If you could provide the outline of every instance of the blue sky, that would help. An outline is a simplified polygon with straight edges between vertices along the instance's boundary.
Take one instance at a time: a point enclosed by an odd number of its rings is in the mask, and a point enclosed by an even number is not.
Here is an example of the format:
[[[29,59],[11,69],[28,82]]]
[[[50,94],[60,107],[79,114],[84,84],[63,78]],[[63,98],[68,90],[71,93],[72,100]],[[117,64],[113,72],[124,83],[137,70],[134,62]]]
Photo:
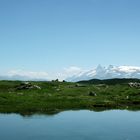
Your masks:
[[[94,67],[99,64],[106,66],[110,64],[115,65],[127,65],[140,66],[140,17],[140,0],[0,0],[0,60],[1,72],[16,69],[21,69],[35,71],[44,71],[53,72],[67,67],[74,66],[80,67],[86,69]]]

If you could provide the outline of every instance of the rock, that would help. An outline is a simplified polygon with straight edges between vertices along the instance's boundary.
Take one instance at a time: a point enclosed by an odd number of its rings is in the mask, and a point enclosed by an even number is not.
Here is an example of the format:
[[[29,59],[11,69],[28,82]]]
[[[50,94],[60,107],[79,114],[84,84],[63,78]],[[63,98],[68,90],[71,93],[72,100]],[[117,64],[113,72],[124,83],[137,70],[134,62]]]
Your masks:
[[[129,99],[129,96],[126,96],[126,99]]]
[[[91,91],[89,92],[89,96],[97,96],[97,94],[95,92]]]
[[[15,88],[18,90],[31,89],[40,89],[42,88],[36,85],[34,85],[28,82],[24,82],[22,83],[18,86]]]
[[[86,87],[86,85],[80,84],[76,84],[75,87]]]
[[[59,82],[59,79],[56,79],[55,82]]]
[[[56,91],[60,91],[59,87],[57,90],[56,88]]]
[[[23,95],[23,93],[17,93],[17,95]]]
[[[127,84],[131,87],[134,87],[139,88],[140,87],[140,83],[134,82],[135,83],[131,82]]]
[[[42,88],[37,85],[34,85],[34,88],[39,89],[40,89]]]
[[[26,82],[22,83],[28,85],[32,83]]]

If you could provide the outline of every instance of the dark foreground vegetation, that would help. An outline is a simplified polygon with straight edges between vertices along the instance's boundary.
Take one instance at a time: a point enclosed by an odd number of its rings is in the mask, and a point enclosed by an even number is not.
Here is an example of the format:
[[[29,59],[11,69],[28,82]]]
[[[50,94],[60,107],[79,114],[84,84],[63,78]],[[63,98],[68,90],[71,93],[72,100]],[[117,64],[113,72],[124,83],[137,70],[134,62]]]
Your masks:
[[[101,80],[93,79],[95,80],[76,82],[78,83],[71,83],[63,81],[63,82],[56,81],[48,82],[38,82],[30,81],[32,82],[10,81],[0,81],[0,113],[18,113],[22,114],[45,113],[56,113],[65,110],[88,109],[98,111],[109,109],[121,109],[136,110],[140,110],[140,79],[119,79]]]

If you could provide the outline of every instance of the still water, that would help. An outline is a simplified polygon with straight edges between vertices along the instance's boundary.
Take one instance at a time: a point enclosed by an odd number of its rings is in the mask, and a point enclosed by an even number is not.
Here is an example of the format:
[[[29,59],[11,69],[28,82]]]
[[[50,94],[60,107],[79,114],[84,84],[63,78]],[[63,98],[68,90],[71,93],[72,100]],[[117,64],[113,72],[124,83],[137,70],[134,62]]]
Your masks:
[[[24,117],[17,114],[0,114],[0,140],[140,140],[140,112],[123,111],[117,110],[100,112],[96,112],[84,110],[80,111],[66,111],[52,116],[48,115],[34,115],[30,117]]]

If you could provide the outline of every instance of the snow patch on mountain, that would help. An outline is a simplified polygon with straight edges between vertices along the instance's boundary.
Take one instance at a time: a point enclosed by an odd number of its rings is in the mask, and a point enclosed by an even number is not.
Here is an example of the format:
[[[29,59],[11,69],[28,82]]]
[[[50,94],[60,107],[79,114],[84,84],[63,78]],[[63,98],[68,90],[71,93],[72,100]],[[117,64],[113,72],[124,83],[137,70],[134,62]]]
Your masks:
[[[97,67],[92,70],[86,71],[82,71],[78,74],[74,75],[73,76],[66,79],[68,81],[78,81],[83,80],[98,79],[104,79],[119,78],[140,78],[140,67],[132,66],[117,66],[109,65],[108,67],[104,67],[100,65],[97,66]]]

